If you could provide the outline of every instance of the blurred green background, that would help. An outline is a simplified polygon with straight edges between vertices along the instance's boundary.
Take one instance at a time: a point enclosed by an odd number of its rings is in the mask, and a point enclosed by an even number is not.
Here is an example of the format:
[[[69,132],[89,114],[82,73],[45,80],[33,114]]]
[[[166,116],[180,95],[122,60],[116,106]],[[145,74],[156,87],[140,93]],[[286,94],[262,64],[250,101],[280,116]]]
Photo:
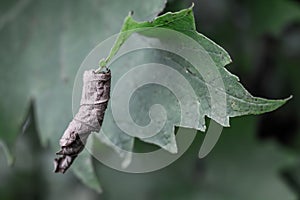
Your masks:
[[[259,116],[242,117],[231,120],[231,127],[225,129],[217,145],[206,159],[199,160],[197,156],[204,134],[199,133],[193,144],[183,156],[171,165],[161,170],[145,174],[127,174],[108,168],[97,161],[93,161],[104,192],[99,194],[85,186],[70,172],[63,175],[52,173],[52,162],[54,153],[47,141],[47,136],[41,136],[41,132],[55,132],[59,137],[63,132],[52,124],[63,128],[70,119],[70,112],[55,113],[50,115],[46,112],[49,102],[58,102],[65,94],[57,92],[55,88],[64,88],[65,93],[71,90],[76,70],[88,52],[102,40],[119,31],[124,18],[130,10],[134,10],[136,18],[143,20],[150,19],[164,7],[163,1],[153,0],[93,0],[85,1],[73,0],[54,1],[36,0],[0,0],[0,69],[1,113],[12,113],[8,115],[0,114],[0,135],[11,135],[7,146],[14,146],[16,159],[13,167],[9,167],[3,150],[0,154],[0,200],[27,199],[162,199],[243,200],[277,200],[300,199],[300,129],[299,125],[300,115],[300,12],[300,0],[275,0],[271,1],[253,0],[195,0],[194,12],[198,31],[202,33],[226,49],[232,57],[233,63],[227,67],[231,72],[239,76],[242,83],[254,96],[270,98],[283,98],[291,95],[295,97],[279,110]],[[176,11],[191,6],[192,0],[169,0],[163,12]],[[145,144],[136,148],[146,148]],[[60,107],[72,107],[67,104]],[[46,99],[46,104],[39,103]],[[19,136],[13,136],[17,131]],[[16,125],[11,128],[11,123]]]

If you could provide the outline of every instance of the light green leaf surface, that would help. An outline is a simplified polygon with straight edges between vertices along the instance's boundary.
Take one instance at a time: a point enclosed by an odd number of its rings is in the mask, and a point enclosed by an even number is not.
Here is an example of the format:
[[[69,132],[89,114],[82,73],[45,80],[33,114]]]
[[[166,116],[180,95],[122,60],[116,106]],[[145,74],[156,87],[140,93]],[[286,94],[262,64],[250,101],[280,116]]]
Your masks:
[[[196,101],[200,105],[198,121],[193,121],[193,118],[186,119],[186,123],[180,123],[181,117],[180,106],[173,93],[164,87],[160,87],[156,85],[144,86],[135,91],[130,100],[130,114],[134,121],[140,126],[145,126],[150,123],[149,115],[148,113],[152,105],[157,104],[163,105],[167,113],[167,120],[160,132],[153,136],[147,138],[136,136],[143,141],[155,144],[173,153],[177,153],[177,147],[174,132],[174,125],[192,128],[203,131],[206,129],[205,120],[205,116],[209,117],[225,127],[229,126],[229,118],[238,116],[254,114],[259,114],[272,111],[280,107],[290,99],[276,100],[270,100],[262,98],[253,97],[241,84],[238,78],[229,72],[224,66],[231,62],[231,58],[225,50],[206,37],[196,31],[192,7],[175,13],[167,13],[150,22],[138,22],[133,19],[131,14],[126,18],[121,32],[111,51],[110,55],[100,65],[107,65],[111,68],[113,76],[112,85],[112,91],[114,91],[116,82],[120,80],[122,76],[137,66],[147,63],[159,63],[169,66],[181,74],[189,83],[192,87],[197,97]],[[166,36],[153,33],[152,28],[161,28],[176,31],[186,36],[191,38],[202,47],[204,52],[199,54],[200,56],[195,66],[193,65],[184,58],[163,50],[151,49],[146,49],[133,51],[123,54],[122,49],[135,42],[140,43],[160,43],[164,46],[164,40],[173,36],[166,34]],[[128,123],[126,117],[119,120],[113,117],[110,105],[106,114],[102,131],[103,135],[112,142],[111,146],[121,153],[120,149],[131,152],[134,144],[134,137],[130,136],[120,128],[117,124]],[[147,79],[151,73],[155,78],[160,76],[152,69],[147,70],[142,73],[138,73],[127,82],[121,83],[125,85],[137,84],[139,80]],[[213,81],[208,83],[204,76],[212,76],[205,73],[210,71],[210,67],[217,69],[219,75],[216,79],[221,77],[223,85],[216,85]],[[211,101],[211,93],[215,93],[225,97],[225,104],[214,105]],[[113,100],[120,104],[126,100],[119,97]],[[180,44],[179,49],[189,49],[188,45]],[[161,78],[172,82],[174,78],[166,76]],[[184,95],[190,99],[194,98],[192,93]],[[207,62],[206,57],[211,57],[211,63]],[[176,90],[183,91],[187,89],[178,87]],[[225,114],[219,111],[225,108]],[[176,39],[168,39],[176,43]],[[159,40],[150,40],[156,38]],[[118,54],[119,49],[122,52]],[[104,137],[99,139],[105,140]]]
[[[107,37],[118,32],[124,18],[132,9],[139,20],[151,20],[164,8],[165,0],[93,0],[83,1],[79,0],[49,1],[45,0],[37,1],[30,0],[18,1],[1,1],[0,24],[0,90],[1,94],[0,103],[0,140],[4,142],[8,148],[12,149],[26,115],[30,100],[33,100],[40,137],[44,145],[50,143],[54,153],[59,149],[58,142],[72,116],[71,107],[71,95],[74,77],[82,61],[92,48]],[[80,159],[89,161],[82,163],[75,161],[73,169],[84,182],[91,184],[99,191],[100,187],[98,181],[93,173],[93,169],[90,156]],[[85,170],[77,170],[84,167],[78,165],[84,165]],[[82,153],[81,157],[88,155]]]

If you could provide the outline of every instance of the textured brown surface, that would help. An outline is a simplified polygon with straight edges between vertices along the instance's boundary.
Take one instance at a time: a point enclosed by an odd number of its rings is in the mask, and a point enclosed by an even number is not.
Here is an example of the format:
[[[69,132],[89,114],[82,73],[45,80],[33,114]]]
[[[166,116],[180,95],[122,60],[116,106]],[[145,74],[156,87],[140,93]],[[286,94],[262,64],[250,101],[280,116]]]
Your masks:
[[[61,150],[55,154],[60,155],[60,157],[54,160],[54,172],[58,173],[59,172],[64,173],[70,167],[74,160],[77,156],[84,148],[87,139],[91,132],[99,132],[103,121],[105,112],[110,96],[110,92],[111,74],[109,70],[106,72],[95,73],[94,70],[84,71],[82,96],[79,110],[65,131],[60,141]]]

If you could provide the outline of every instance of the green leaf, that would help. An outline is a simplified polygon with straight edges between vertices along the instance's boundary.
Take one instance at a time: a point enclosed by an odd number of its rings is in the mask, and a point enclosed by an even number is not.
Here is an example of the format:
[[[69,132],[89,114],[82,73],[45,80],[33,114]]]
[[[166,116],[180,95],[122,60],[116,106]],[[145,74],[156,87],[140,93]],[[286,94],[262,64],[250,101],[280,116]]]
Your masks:
[[[0,72],[1,76],[0,83],[0,92],[3,94],[0,99],[0,140],[9,148],[4,151],[11,150],[21,129],[31,99],[33,102],[41,141],[45,145],[49,143],[54,153],[59,149],[58,142],[66,126],[72,117],[71,94],[74,78],[81,62],[93,47],[106,38],[118,31],[123,19],[131,10],[135,11],[137,17],[141,20],[151,20],[164,8],[165,0],[152,0],[148,1],[134,0],[105,0],[101,1],[95,0],[84,1],[78,0],[28,1],[1,1],[0,40]],[[85,163],[86,172],[78,167],[72,168],[80,179],[99,191],[99,184],[93,172],[93,168],[90,157],[83,157],[87,154],[83,154],[78,160],[88,159]],[[77,161],[74,165],[81,164]]]
[[[125,196],[130,196],[133,187],[137,192],[136,196],[140,199],[150,196],[157,199],[172,199],[176,200],[187,199],[224,200],[267,200],[265,199],[280,200],[284,199],[291,200],[296,200],[296,194],[291,191],[282,179],[280,173],[283,168],[296,162],[297,156],[285,150],[273,141],[264,142],[260,141],[255,137],[257,125],[257,120],[253,116],[232,119],[232,128],[224,129],[224,133],[215,148],[210,155],[205,158],[200,160],[195,156],[202,142],[204,135],[198,134],[196,140],[185,154],[179,159],[171,165],[161,170],[155,172],[144,174],[135,174],[121,173],[107,167],[100,166],[96,168],[97,171],[102,180],[105,193],[113,200],[119,199]],[[185,134],[191,134],[190,129],[184,129]],[[114,187],[116,182],[123,187]],[[127,184],[129,179],[131,184]],[[295,174],[293,178],[297,178]]]
[[[254,114],[261,114],[275,110],[287,102],[290,98],[279,100],[271,100],[254,97],[243,87],[238,78],[229,72],[224,66],[231,62],[231,58],[225,50],[209,39],[196,31],[193,13],[192,7],[175,13],[167,13],[150,22],[138,22],[133,19],[131,14],[126,18],[118,38],[109,55],[102,64],[108,65],[112,71],[114,78],[112,82],[112,91],[115,91],[116,84],[124,75],[135,67],[147,63],[160,63],[171,67],[182,75],[189,83],[192,87],[197,97],[196,102],[200,104],[199,117],[199,121],[193,121],[193,118],[186,119],[185,124],[180,124],[180,106],[176,100],[175,96],[166,88],[153,85],[142,87],[135,91],[130,100],[130,114],[134,122],[141,126],[146,126],[150,121],[148,112],[153,104],[158,104],[163,105],[168,114],[168,118],[162,129],[154,136],[145,138],[140,135],[135,136],[146,142],[155,144],[173,153],[177,153],[177,147],[174,132],[174,126],[182,126],[205,131],[205,116],[207,116],[223,126],[228,127],[230,117]],[[173,37],[167,34],[155,34],[151,28],[162,28],[179,32],[192,39],[203,47],[205,52],[201,54],[195,65],[187,61],[187,59],[162,50],[152,49],[144,49],[140,51],[127,52],[124,56],[124,52],[118,53],[122,48],[126,49],[132,43],[136,42],[141,43],[154,44],[155,42],[165,44],[163,40],[168,40],[176,43]],[[130,136],[119,127],[118,124],[130,124],[129,116],[118,119],[112,113],[111,106],[109,106],[104,122],[100,139],[106,137],[113,143],[110,145],[120,152],[123,150],[131,152],[134,144],[134,137]],[[150,69],[146,71],[137,74],[121,84],[127,86],[136,84],[141,80],[148,78],[150,73],[153,77],[159,77],[171,82],[173,77],[160,77],[160,72]],[[203,76],[210,76],[205,72],[209,72],[214,66],[220,75],[224,84],[224,88],[212,82],[208,83]],[[226,96],[226,103],[222,105],[213,105],[210,101],[210,93],[214,93]],[[114,106],[123,104],[127,100],[119,97],[114,99],[115,103]],[[180,44],[178,48],[190,50],[188,44]],[[189,93],[184,95],[187,99],[194,99],[193,94]],[[186,88],[180,88],[180,82],[176,90],[183,93]],[[212,59],[213,65],[206,60],[207,56]],[[224,114],[218,110],[226,110]],[[125,87],[120,92],[126,91]],[[140,35],[132,35],[137,32]],[[152,38],[156,38],[159,40],[152,40]],[[213,110],[213,106],[218,106],[214,109]],[[160,112],[159,108],[156,112]]]
[[[89,166],[93,166],[91,158],[91,156],[87,150],[85,149],[78,158],[76,162],[72,166],[74,172],[77,177],[81,179],[84,184],[93,189],[99,193],[102,193],[102,190],[97,177],[95,175],[94,168],[92,167],[86,167]]]

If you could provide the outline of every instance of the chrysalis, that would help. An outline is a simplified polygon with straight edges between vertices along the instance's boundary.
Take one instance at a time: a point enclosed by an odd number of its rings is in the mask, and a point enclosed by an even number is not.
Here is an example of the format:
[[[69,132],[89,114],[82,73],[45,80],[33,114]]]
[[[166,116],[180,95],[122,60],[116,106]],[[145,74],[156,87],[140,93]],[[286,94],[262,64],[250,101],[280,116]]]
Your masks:
[[[60,141],[61,150],[59,152],[55,153],[61,157],[54,159],[54,172],[59,173],[57,172],[64,173],[70,167],[74,160],[83,149],[87,139],[91,132],[99,132],[103,121],[105,112],[110,96],[111,73],[109,69],[105,72],[95,73],[95,70],[84,71],[83,81],[83,85],[82,96],[79,110],[65,131]]]

